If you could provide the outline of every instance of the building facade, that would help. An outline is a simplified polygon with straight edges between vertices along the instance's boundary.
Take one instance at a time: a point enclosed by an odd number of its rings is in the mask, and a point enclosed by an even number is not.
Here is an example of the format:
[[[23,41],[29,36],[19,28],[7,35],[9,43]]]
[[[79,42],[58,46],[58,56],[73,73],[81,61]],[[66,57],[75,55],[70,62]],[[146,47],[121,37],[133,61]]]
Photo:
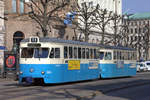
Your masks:
[[[128,15],[128,17],[124,20],[124,24],[126,27],[126,32],[128,36],[127,40],[125,40],[129,42],[128,43],[127,45],[132,47],[136,49],[137,49],[137,56],[138,60],[149,60],[150,58],[150,53],[149,55],[150,49],[149,45],[150,46],[149,42],[150,44],[150,13],[136,13],[138,14],[134,14]]]
[[[6,31],[5,40],[6,49],[10,51],[11,50],[17,45],[19,45],[19,43],[22,39],[27,38],[31,36],[36,35],[40,32],[42,31],[37,28],[38,25],[35,21],[30,19],[27,14],[29,12],[29,8],[27,7],[26,3],[30,3],[30,0],[25,0],[25,1],[25,4],[23,0],[4,0],[5,8],[4,12],[5,16],[8,20],[5,21],[5,27]],[[98,4],[102,7],[100,8],[106,9],[109,11],[111,11],[120,15],[122,14],[122,0],[78,0],[78,3],[81,4],[84,2],[88,2],[90,6],[94,6]],[[59,38],[68,39],[72,40],[76,34],[75,31],[75,27],[71,26],[67,26],[67,27],[62,24],[61,25],[54,23],[54,26],[53,24],[52,29],[49,35],[49,37],[55,37]],[[102,40],[100,39],[102,38],[96,35],[91,35],[90,38],[89,42],[98,43],[96,42]],[[69,6],[68,9],[63,12],[63,15],[66,16],[66,15],[69,11]],[[108,28],[107,29],[107,33],[113,32],[112,31],[112,30]],[[94,31],[100,31],[95,29],[94,29]],[[72,0],[73,2],[74,2],[74,0]],[[58,15],[60,15],[59,13]]]
[[[10,51],[11,50],[17,45],[19,45],[20,41],[25,38],[29,38],[30,36],[34,36],[41,32],[42,31],[38,29],[38,25],[35,21],[30,18],[29,18],[28,14],[30,10],[28,6],[25,4],[28,3],[29,5],[30,1],[31,0],[25,0],[25,3],[24,0],[5,0],[4,2],[5,6],[5,10],[4,12],[5,16],[8,20],[5,21],[6,33],[5,38],[6,42],[5,40],[6,49]],[[56,24],[57,22],[50,28],[52,28],[48,35],[50,37],[54,37],[68,39],[72,39],[72,34],[70,34],[73,30],[61,24]],[[65,17],[65,15],[68,11],[64,12],[63,12]]]
[[[122,0],[78,0],[78,3],[81,4],[85,2],[87,2],[92,8],[92,6],[96,6],[98,3],[102,9],[108,9],[106,10],[111,11],[120,15],[122,14]]]
[[[23,0],[6,0],[4,1],[5,7],[5,8],[4,12],[5,16],[8,20],[5,21],[6,33],[5,38],[6,42],[5,40],[6,50],[7,50],[11,51],[13,47],[14,45],[15,47],[16,43],[18,43],[23,39],[30,36],[35,35],[33,34],[34,32],[34,23],[28,18],[26,14],[27,12],[26,10],[27,8],[24,4]]]
[[[5,50],[4,44],[5,46],[4,42],[5,44],[5,37],[4,39],[5,35],[5,31],[4,20],[4,2],[1,0],[0,1],[0,68],[1,70],[3,66],[4,52],[4,48]]]
[[[122,0],[78,0],[78,3],[81,4],[85,2],[91,7],[93,7],[97,5],[98,4],[99,4],[101,9],[105,9],[109,12],[113,12],[111,13],[114,14],[122,16]],[[92,35],[88,36],[91,38],[89,38],[89,42],[95,43],[99,43],[101,40],[101,36],[94,34],[96,35]],[[111,21],[107,26],[105,30],[106,30],[105,33],[112,34],[113,34],[113,29],[112,31],[113,24]],[[100,33],[101,31],[101,30],[97,28],[93,28],[90,30],[96,33]],[[109,35],[107,38],[107,35],[106,37],[109,41]]]

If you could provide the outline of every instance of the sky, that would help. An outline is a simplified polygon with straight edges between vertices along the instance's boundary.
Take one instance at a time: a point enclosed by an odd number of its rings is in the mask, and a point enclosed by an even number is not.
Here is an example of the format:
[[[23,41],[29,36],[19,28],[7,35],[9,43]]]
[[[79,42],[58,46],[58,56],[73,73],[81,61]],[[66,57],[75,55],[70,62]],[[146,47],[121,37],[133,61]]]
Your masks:
[[[150,12],[150,0],[122,0],[123,12],[124,13],[139,13],[146,12]]]

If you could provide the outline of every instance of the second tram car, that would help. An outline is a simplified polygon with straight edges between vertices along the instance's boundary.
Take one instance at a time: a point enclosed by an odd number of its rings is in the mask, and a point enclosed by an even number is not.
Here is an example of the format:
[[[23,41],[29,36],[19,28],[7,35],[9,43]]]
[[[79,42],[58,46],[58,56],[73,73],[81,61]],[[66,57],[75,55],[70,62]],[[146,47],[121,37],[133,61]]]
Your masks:
[[[45,83],[60,83],[77,81],[86,80],[96,79],[101,77],[104,78],[120,77],[125,76],[131,76],[136,75],[136,51],[133,49],[121,47],[106,46],[89,43],[76,41],[67,40],[63,40],[54,38],[45,38],[31,37],[31,38],[24,40],[20,43],[20,68],[19,83],[28,82],[35,82],[41,80]]]
[[[132,76],[136,75],[136,51],[134,49],[122,47],[111,47],[106,46],[105,48],[100,49],[99,54],[99,65],[101,78],[110,78],[117,77]]]

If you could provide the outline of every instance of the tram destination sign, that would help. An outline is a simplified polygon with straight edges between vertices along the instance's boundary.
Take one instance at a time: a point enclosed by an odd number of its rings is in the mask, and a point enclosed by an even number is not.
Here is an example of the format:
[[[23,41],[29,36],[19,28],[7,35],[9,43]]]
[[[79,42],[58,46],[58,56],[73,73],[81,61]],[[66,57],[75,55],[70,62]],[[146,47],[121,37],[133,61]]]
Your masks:
[[[27,46],[30,47],[41,47],[41,44],[39,43],[28,43]]]

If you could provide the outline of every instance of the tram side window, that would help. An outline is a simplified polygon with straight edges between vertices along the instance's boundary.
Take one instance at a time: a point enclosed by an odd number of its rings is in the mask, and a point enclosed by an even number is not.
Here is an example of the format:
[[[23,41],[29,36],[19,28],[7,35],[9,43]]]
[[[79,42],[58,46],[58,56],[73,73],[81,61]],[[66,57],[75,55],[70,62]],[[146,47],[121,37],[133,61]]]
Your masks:
[[[138,59],[137,58],[136,52],[134,52],[134,60]]]
[[[97,59],[97,51],[98,50],[94,49],[94,59]]]
[[[132,60],[132,52],[129,52],[129,60]]]
[[[135,60],[136,56],[135,58],[135,54],[136,53],[132,52],[133,58],[131,59]]]
[[[52,48],[50,54],[50,56],[48,57],[53,58],[60,58],[60,48]]]
[[[112,56],[111,52],[106,52],[105,55],[105,60],[112,60]]]
[[[117,51],[117,60],[120,60],[120,53],[121,52]]]
[[[119,55],[120,53],[120,60],[122,60],[122,52],[120,50]]]
[[[78,51],[78,58],[81,59],[81,48],[79,46]]]
[[[85,59],[85,48],[82,48],[82,58]]]
[[[64,58],[68,58],[68,47],[66,45],[64,48]]]
[[[124,60],[124,52],[122,50],[121,55],[121,60]]]
[[[114,60],[118,59],[117,58],[117,52],[115,51],[114,50],[113,55]]]
[[[60,58],[60,48],[55,48],[55,58]]]
[[[124,60],[127,60],[127,52],[124,52]]]
[[[86,58],[89,59],[89,48],[86,48]]]
[[[90,59],[93,59],[94,58],[93,53],[93,49],[90,49]]]
[[[69,47],[69,58],[73,58],[73,48],[71,47]]]
[[[130,60],[130,52],[128,52],[128,60]]]
[[[78,55],[77,48],[77,47],[74,47],[74,58],[77,58],[77,53]]]
[[[50,56],[50,58],[54,58],[54,48],[52,48],[50,54],[49,58]]]
[[[99,57],[100,55],[100,60],[103,60],[104,58],[104,52],[100,52]]]
[[[32,48],[23,48],[21,54],[21,58],[32,58],[33,56],[34,49]]]
[[[37,58],[47,58],[48,57],[49,49],[47,48],[35,48],[34,57]]]
[[[133,52],[129,52],[131,53],[131,59],[129,60],[133,60]]]

